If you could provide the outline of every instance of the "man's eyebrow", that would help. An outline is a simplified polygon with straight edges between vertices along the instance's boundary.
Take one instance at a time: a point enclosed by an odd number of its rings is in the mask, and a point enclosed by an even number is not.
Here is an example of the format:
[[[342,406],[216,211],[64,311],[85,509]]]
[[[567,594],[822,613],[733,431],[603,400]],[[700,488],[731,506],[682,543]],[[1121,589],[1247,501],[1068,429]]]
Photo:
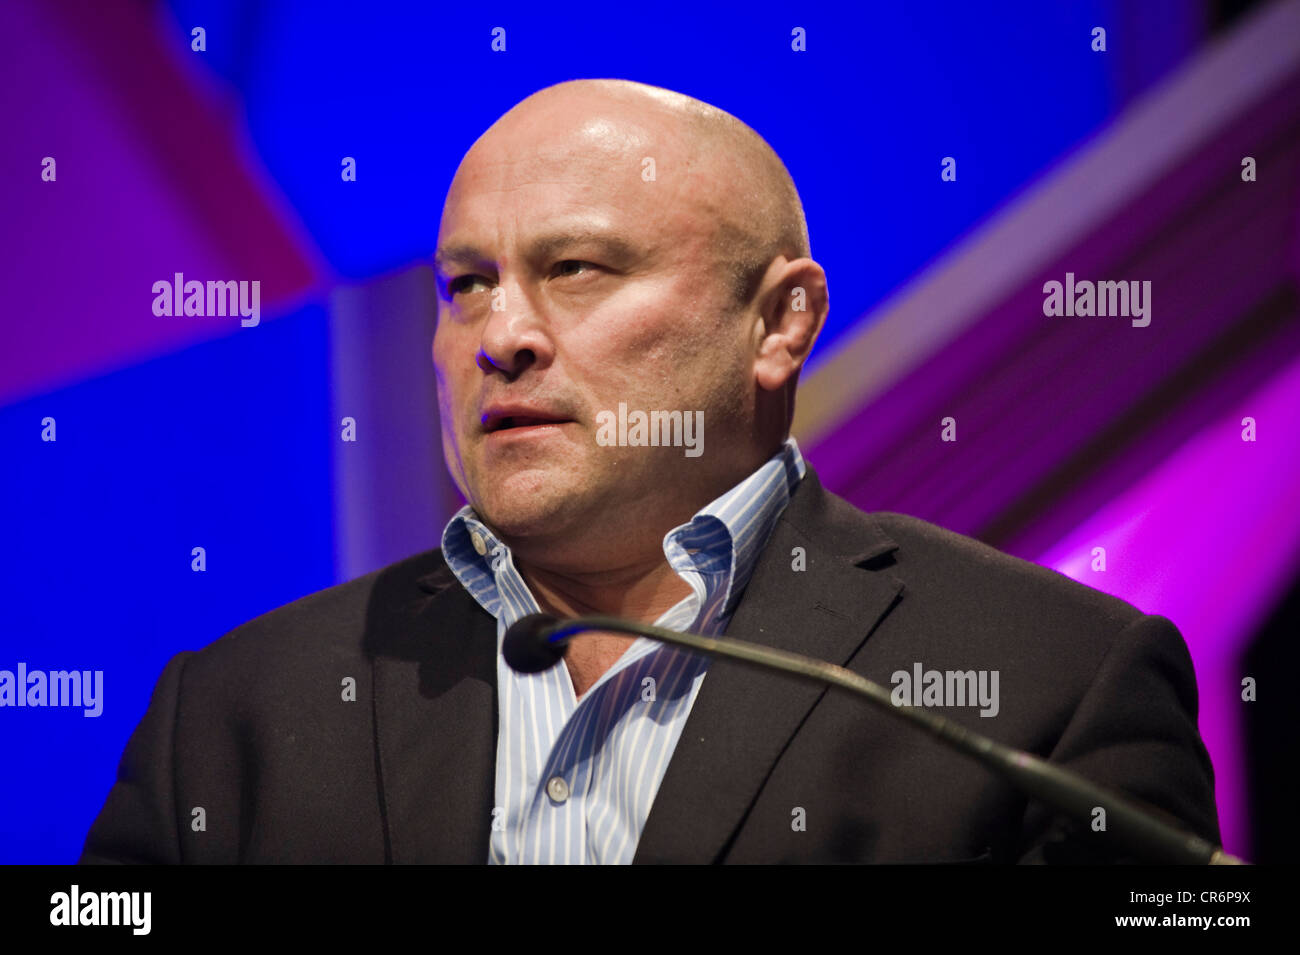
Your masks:
[[[566,247],[582,244],[588,244],[598,247],[606,254],[621,258],[630,258],[636,256],[640,250],[637,245],[613,233],[599,230],[570,230],[540,236],[529,243],[529,252],[533,257],[544,258],[556,254]]]
[[[434,267],[439,273],[446,274],[452,265],[461,264],[468,266],[484,261],[488,258],[474,246],[462,244],[439,248],[433,257]]]
[[[589,244],[600,247],[605,254],[624,260],[636,257],[641,251],[637,245],[615,234],[597,230],[567,230],[539,236],[528,243],[528,253],[531,258],[544,258],[556,254],[563,249],[577,244]],[[472,266],[490,261],[491,257],[472,244],[456,244],[437,250],[434,256],[434,266],[441,274],[447,274],[450,267],[454,265]]]

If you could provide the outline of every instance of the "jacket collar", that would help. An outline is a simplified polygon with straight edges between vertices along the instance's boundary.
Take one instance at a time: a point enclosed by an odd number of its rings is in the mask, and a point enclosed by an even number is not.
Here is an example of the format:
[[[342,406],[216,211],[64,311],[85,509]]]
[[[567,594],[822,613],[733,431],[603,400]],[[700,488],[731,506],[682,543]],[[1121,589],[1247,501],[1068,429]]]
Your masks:
[[[716,658],[710,666],[647,819],[633,862],[642,863],[710,863],[717,860],[736,831],[787,743],[824,693],[825,687]],[[853,656],[901,594],[903,583],[888,570],[889,556],[897,547],[873,519],[826,492],[810,468],[774,531],[726,635],[843,665]],[[796,570],[797,547],[802,548],[805,570]]]

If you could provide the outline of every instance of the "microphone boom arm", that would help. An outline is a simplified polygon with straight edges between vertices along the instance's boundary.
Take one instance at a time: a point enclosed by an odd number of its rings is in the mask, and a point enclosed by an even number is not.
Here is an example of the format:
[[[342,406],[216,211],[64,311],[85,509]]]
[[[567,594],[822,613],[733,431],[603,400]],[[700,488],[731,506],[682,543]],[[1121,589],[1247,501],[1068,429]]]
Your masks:
[[[590,631],[609,631],[644,636],[697,652],[773,669],[852,692],[940,739],[1016,785],[1024,792],[1074,819],[1090,817],[1095,807],[1105,807],[1108,829],[1120,843],[1144,859],[1173,864],[1246,864],[1199,836],[1173,826],[1151,815],[1132,801],[1033,755],[1007,746],[940,715],[918,707],[894,705],[890,693],[881,686],[842,667],[796,654],[732,638],[721,639],[633,622],[616,617],[596,615],[560,620],[544,630],[542,638],[553,647],[561,647],[573,636]]]

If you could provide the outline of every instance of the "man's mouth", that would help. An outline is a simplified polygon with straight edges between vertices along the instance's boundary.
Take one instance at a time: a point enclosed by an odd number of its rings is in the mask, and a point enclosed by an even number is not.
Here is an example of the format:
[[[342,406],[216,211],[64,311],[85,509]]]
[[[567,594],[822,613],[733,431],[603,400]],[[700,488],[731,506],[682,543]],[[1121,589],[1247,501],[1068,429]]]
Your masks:
[[[483,430],[490,434],[510,430],[515,430],[567,423],[570,419],[531,409],[489,409],[482,417]]]
[[[509,416],[498,420],[488,430],[492,432],[503,430],[537,426],[541,425],[562,423],[557,419],[547,419],[523,416]]]

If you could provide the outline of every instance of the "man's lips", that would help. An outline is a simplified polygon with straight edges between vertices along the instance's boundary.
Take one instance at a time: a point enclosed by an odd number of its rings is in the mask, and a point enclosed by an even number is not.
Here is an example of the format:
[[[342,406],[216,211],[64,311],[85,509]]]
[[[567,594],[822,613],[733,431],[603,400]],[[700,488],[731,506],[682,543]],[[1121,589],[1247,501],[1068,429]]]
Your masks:
[[[520,406],[502,406],[488,408],[480,418],[484,432],[491,434],[503,431],[566,423],[573,420],[543,409]]]

